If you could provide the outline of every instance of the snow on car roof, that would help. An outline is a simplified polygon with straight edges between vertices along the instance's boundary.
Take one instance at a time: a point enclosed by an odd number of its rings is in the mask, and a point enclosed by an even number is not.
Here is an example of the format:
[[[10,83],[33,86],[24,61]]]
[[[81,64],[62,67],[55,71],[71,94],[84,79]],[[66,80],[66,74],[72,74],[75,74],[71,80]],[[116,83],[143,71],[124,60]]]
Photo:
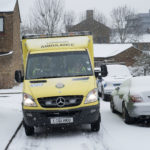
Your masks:
[[[12,12],[14,9],[16,2],[16,0],[0,0],[0,12]]]
[[[131,76],[130,72],[127,66],[123,65],[113,64],[115,65],[107,65],[108,75],[109,76]]]
[[[114,56],[126,50],[131,47],[132,47],[132,44],[94,44],[94,57],[98,57],[105,58]]]

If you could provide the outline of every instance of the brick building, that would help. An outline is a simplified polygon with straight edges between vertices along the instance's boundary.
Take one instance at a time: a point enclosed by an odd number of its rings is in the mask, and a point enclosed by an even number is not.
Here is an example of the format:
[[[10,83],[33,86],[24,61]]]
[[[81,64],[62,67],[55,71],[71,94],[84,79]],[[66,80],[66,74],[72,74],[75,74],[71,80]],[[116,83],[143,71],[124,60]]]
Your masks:
[[[95,44],[94,47],[94,54],[95,66],[99,66],[100,64],[100,63],[104,62],[113,63],[119,63],[124,64],[128,66],[132,66],[136,61],[136,58],[140,56],[142,53],[143,52],[139,50],[132,46],[134,45],[130,44]]]
[[[136,47],[138,49],[144,51],[142,52],[146,52],[150,53],[150,34],[144,34],[137,40],[139,41],[135,42],[132,43],[134,47]]]
[[[81,31],[88,31],[92,32],[93,36],[94,43],[109,43],[110,41],[110,28],[103,24],[95,20],[93,16],[93,10],[87,10],[86,15],[86,19],[79,23],[73,26],[67,28],[69,29],[66,29],[70,32]]]
[[[12,88],[16,83],[14,79],[14,76],[15,70],[22,70],[22,56],[20,40],[20,21],[21,23],[19,8],[18,1],[16,0],[1,0],[0,3],[0,69],[0,88]]]
[[[135,31],[133,30],[138,29],[138,32],[143,33],[150,33],[150,9],[149,12],[145,13],[139,13],[136,15],[128,18],[127,23],[128,28],[130,32]]]
[[[142,50],[144,52],[150,52],[150,41],[148,42],[137,42],[133,43],[134,47],[136,47],[138,49]]]

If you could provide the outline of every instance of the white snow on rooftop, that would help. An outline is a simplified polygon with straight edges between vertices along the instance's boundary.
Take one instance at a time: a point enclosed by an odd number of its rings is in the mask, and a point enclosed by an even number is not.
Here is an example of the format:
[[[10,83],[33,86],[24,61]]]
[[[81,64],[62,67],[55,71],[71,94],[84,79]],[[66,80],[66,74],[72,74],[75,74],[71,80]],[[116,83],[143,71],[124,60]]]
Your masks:
[[[149,42],[150,44],[150,34],[142,34],[144,35],[140,36],[139,42],[147,42],[145,43]]]
[[[123,52],[129,48],[132,47],[132,44],[94,44],[94,57],[96,57],[105,58],[114,56],[122,52]]]
[[[10,12],[14,10],[16,2],[16,0],[0,0],[0,12]]]

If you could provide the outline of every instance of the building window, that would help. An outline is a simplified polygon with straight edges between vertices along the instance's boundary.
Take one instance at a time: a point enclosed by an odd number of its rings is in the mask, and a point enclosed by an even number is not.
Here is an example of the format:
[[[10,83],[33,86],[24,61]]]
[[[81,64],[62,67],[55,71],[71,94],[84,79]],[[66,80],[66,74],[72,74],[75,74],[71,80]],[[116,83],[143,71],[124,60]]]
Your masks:
[[[3,32],[4,30],[4,18],[2,17],[0,17],[0,32]]]
[[[143,46],[143,50],[148,50],[149,48],[147,43],[144,43]]]

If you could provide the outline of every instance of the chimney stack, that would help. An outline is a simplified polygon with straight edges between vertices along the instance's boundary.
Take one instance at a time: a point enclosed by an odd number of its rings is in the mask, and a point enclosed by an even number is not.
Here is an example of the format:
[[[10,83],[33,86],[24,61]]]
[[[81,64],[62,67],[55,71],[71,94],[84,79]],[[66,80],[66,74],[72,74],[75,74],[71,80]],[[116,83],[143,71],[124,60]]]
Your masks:
[[[87,20],[92,19],[93,21],[93,10],[87,10],[86,13],[86,18]]]

